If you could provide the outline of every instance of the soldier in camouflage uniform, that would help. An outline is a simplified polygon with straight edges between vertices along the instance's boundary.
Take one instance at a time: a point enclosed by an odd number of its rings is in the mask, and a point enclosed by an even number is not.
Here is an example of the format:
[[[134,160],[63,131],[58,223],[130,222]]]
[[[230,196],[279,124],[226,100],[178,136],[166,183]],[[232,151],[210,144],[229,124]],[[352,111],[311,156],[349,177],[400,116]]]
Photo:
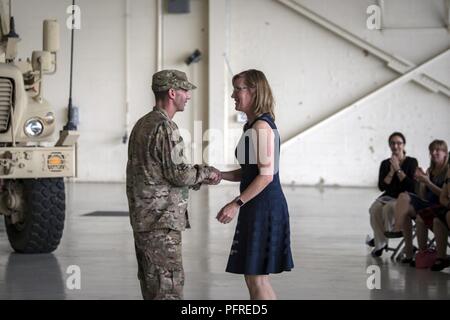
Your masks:
[[[181,251],[181,233],[189,224],[187,213],[189,187],[198,189],[201,183],[217,184],[221,178],[220,171],[212,167],[187,164],[184,155],[184,145],[177,126],[172,120],[175,113],[183,110],[186,103],[190,98],[190,90],[197,88],[188,81],[185,73],[175,70],[164,70],[153,75],[152,88],[156,98],[156,105],[153,110],[139,120],[133,128],[129,142],[126,184],[131,224],[133,229],[138,267],[138,274],[144,299],[183,299],[184,274]]]

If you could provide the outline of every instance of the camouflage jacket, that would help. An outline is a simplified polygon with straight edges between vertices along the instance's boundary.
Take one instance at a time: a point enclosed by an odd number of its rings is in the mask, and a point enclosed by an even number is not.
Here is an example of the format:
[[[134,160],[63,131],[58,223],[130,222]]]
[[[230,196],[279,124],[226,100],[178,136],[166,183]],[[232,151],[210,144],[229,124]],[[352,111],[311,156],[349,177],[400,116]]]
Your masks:
[[[182,231],[189,226],[187,212],[189,187],[199,186],[209,175],[211,171],[211,167],[199,165],[188,165],[184,156],[184,143],[177,126],[162,109],[155,107],[152,111],[139,120],[134,127],[131,134],[128,149],[128,158],[126,176],[126,186],[130,215],[130,221],[134,232],[141,232],[165,228]]]

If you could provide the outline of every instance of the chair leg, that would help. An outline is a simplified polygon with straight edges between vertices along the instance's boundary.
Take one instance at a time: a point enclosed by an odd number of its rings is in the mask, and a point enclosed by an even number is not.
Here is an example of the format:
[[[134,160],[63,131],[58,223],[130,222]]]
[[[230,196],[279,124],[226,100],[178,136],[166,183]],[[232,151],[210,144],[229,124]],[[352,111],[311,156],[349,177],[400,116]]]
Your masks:
[[[403,237],[402,239],[399,243],[396,248],[392,250],[393,252],[391,256],[391,260],[396,260],[394,259],[398,258],[399,253],[404,249],[404,243],[405,241]],[[412,234],[412,240],[414,241],[415,237],[416,239],[416,234],[415,229]]]
[[[391,256],[391,260],[394,260],[396,256],[403,247],[404,242],[405,242],[403,238],[394,250],[393,248],[393,252]]]

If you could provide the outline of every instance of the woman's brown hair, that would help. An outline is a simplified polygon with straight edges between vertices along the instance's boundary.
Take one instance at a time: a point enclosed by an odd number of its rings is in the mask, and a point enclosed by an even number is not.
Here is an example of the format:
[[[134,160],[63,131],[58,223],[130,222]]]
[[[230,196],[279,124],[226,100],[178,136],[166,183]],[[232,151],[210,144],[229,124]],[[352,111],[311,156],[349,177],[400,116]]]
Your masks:
[[[269,113],[271,117],[275,120],[275,116],[274,111],[275,103],[272,92],[271,88],[264,73],[258,70],[251,69],[242,72],[234,76],[232,80],[233,84],[237,79],[242,78],[246,86],[255,89],[254,101],[253,102],[255,115],[258,116],[264,113]]]
[[[429,150],[430,154],[431,154],[433,150],[439,149],[444,151],[446,155],[445,159],[444,164],[436,174],[436,176],[446,175],[447,174],[448,166],[449,155],[448,151],[448,147],[445,141],[441,140],[435,140],[431,142],[429,146]],[[432,162],[431,160],[430,167],[430,173],[434,171],[436,168],[436,163]]]

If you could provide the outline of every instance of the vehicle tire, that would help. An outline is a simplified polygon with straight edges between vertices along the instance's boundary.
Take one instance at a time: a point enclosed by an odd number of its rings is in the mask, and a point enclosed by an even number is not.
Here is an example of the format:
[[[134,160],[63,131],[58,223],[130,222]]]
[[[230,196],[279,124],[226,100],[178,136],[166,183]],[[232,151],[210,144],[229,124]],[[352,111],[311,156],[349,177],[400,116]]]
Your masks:
[[[64,227],[65,213],[65,188],[63,178],[43,178],[41,179],[19,179],[11,182],[15,190],[20,192],[22,204],[21,209],[22,219],[20,222],[13,224],[10,216],[5,216],[5,224],[9,241],[12,247],[16,252],[23,253],[49,253],[55,250],[58,246],[62,237]]]

